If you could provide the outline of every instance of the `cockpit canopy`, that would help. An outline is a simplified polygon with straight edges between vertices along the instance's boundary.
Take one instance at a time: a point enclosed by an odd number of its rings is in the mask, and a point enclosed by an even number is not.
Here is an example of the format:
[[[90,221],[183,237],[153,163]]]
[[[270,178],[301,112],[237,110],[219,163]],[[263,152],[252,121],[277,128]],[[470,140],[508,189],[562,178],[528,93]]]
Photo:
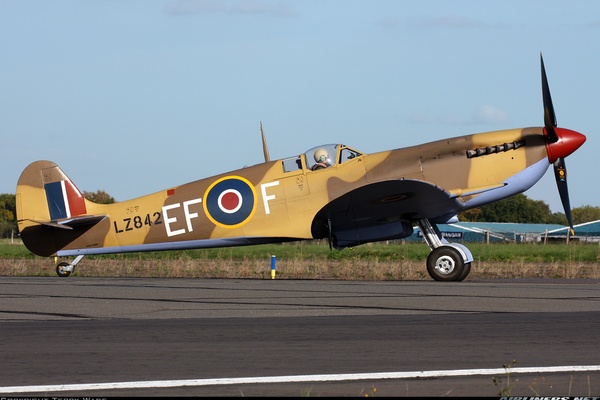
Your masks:
[[[314,170],[329,167],[361,155],[362,154],[342,144],[324,144],[326,145],[317,146],[308,150],[304,153],[307,165],[307,169]]]
[[[325,168],[332,166],[336,163],[337,151],[338,145],[332,144],[328,144],[315,147],[310,149],[305,152],[305,157],[308,169],[315,170]]]
[[[350,148],[342,144],[324,144],[310,149],[303,153],[304,157],[301,155],[282,160],[284,172],[288,172],[300,170],[302,169],[302,158],[304,158],[306,165],[306,169],[310,171],[326,168],[333,166],[362,155],[363,154]]]

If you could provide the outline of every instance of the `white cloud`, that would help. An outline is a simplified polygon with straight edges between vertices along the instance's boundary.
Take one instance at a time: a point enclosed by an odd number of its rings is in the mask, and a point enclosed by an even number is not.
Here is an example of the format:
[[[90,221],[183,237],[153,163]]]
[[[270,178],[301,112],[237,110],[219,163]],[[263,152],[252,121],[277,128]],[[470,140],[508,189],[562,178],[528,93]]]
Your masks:
[[[466,118],[456,114],[447,114],[443,115],[437,114],[428,114],[420,112],[415,112],[407,116],[407,122],[413,124],[434,124],[458,126],[467,126],[479,124],[504,124],[510,121],[507,114],[499,108],[489,105],[483,105],[473,114],[471,118]]]
[[[428,17],[416,18],[411,21],[413,25],[428,28],[436,27],[455,28],[467,28],[484,26],[485,24],[479,21],[465,17],[457,15],[441,15],[443,16],[432,17]]]
[[[482,105],[479,109],[474,116],[474,123],[487,123],[496,124],[505,123],[509,121],[508,115],[502,110],[496,107],[489,105]]]
[[[293,8],[288,3],[277,1],[247,0],[232,1],[222,0],[169,0],[164,9],[167,14],[176,15],[209,14],[223,13],[224,14],[262,14],[276,16],[292,16],[296,14]]]

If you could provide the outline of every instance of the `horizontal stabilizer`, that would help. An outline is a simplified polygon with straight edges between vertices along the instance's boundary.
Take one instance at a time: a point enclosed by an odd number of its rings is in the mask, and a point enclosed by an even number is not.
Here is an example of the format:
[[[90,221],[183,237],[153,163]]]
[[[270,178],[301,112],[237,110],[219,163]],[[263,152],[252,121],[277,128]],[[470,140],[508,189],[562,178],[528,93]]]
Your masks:
[[[87,216],[82,216],[50,221],[44,221],[32,219],[28,219],[29,221],[37,223],[43,225],[56,228],[63,229],[71,230],[75,227],[89,225],[94,225],[107,217],[106,215],[89,215]]]

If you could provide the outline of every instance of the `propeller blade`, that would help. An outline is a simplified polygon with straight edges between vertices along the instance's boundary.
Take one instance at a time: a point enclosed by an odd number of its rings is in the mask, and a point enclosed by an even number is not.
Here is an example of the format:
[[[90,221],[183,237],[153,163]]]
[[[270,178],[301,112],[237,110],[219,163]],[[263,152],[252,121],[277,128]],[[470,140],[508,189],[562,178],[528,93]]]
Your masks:
[[[549,138],[551,142],[555,142],[559,139],[554,128],[557,126],[557,121],[552,101],[548,83],[545,69],[542,55],[540,54],[541,65],[542,85],[542,90],[544,110],[544,124]]]
[[[555,177],[561,200],[563,206],[570,230],[571,235],[574,235],[574,229],[572,219],[569,196],[568,194],[566,166],[564,158],[558,158],[554,163],[554,169]]]

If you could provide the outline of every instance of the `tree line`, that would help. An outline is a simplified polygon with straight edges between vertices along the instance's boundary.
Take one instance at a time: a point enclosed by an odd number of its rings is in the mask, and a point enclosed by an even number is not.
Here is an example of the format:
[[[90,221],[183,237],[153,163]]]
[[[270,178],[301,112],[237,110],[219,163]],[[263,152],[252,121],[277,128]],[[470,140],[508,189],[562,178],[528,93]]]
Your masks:
[[[554,224],[567,225],[567,220],[564,213],[552,213],[549,206],[543,201],[530,199],[522,193],[503,200],[459,213],[459,220],[463,222],[498,222]],[[16,217],[16,203],[14,194],[0,194],[0,238],[7,238],[17,236],[18,232]],[[600,220],[600,207],[594,207],[588,205],[571,209],[574,225],[592,221]],[[83,192],[85,198],[96,203],[105,204],[115,203],[115,199],[103,190],[99,190],[95,192]]]

